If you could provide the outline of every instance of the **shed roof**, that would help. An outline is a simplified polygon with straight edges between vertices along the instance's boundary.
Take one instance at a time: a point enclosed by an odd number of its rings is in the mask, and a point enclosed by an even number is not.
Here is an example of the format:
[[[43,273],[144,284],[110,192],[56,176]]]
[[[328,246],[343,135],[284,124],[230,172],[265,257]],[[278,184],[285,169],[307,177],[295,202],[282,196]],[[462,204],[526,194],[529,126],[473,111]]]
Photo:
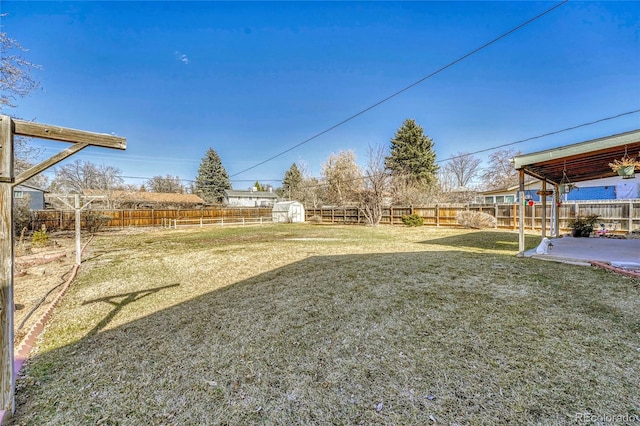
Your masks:
[[[282,201],[274,203],[273,208],[274,211],[287,211],[290,207],[294,205],[299,206],[303,206],[301,202],[295,201]]]
[[[640,129],[574,144],[514,157],[512,161],[516,169],[523,169],[526,174],[556,184],[561,184],[564,170],[570,182],[577,182],[616,176],[608,164],[623,157],[625,153],[632,157],[640,157]]]

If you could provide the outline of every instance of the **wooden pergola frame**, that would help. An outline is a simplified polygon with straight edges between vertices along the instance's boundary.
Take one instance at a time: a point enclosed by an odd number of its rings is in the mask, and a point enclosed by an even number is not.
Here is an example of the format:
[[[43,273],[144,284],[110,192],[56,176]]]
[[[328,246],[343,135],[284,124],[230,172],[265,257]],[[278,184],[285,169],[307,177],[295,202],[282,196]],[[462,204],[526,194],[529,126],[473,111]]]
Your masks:
[[[13,291],[14,238],[13,225],[13,188],[86,147],[93,146],[122,150],[126,149],[126,138],[19,120],[0,114],[0,233],[1,237],[0,242],[0,361],[2,365],[2,371],[0,375],[0,419],[12,415],[15,409],[15,399],[14,338],[13,312],[14,308]],[[23,136],[72,143],[73,145],[48,159],[14,176],[14,136]]]
[[[524,221],[525,207],[523,202],[525,191],[525,175],[529,175],[542,181],[542,192],[547,191],[547,183],[553,186],[554,201],[553,205],[555,222],[553,228],[556,234],[552,237],[559,237],[558,222],[558,205],[560,201],[559,186],[564,183],[565,178],[571,183],[617,176],[608,165],[615,160],[620,160],[625,154],[634,157],[640,157],[640,129],[552,149],[514,157],[511,161],[519,172],[519,251],[521,255],[525,252],[524,231]],[[542,237],[546,236],[546,197],[542,195]]]

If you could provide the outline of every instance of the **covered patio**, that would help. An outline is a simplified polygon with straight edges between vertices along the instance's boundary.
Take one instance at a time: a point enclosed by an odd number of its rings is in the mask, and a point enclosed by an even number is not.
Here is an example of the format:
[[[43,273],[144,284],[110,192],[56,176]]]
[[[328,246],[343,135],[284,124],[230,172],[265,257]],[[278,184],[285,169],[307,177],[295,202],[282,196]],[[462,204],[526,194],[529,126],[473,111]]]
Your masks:
[[[534,251],[525,252],[524,227],[524,204],[519,202],[519,253],[523,256],[543,257],[549,260],[559,260],[579,262],[599,261],[612,264],[635,265],[640,266],[640,239],[578,238],[565,238],[559,239],[558,208],[562,191],[573,183],[616,176],[609,164],[625,156],[640,157],[640,129],[552,149],[518,156],[511,160],[519,174],[519,200],[525,200],[525,174],[538,179],[543,183],[541,193],[553,197],[551,207],[552,211],[549,236],[546,225],[541,227],[541,237],[554,238],[552,251],[546,255],[536,255]],[[542,196],[542,223],[547,224],[546,210],[547,202],[546,196]]]

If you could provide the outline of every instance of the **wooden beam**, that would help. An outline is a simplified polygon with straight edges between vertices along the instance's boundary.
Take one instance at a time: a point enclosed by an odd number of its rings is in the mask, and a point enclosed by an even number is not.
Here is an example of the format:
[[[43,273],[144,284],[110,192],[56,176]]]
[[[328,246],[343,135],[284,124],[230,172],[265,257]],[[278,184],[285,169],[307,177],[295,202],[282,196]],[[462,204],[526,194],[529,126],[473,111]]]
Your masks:
[[[0,361],[2,368],[0,375],[0,422],[9,418],[15,410],[15,393],[14,346],[13,311],[14,307],[13,292],[13,263],[14,259],[13,242],[13,187],[41,172],[90,145],[116,149],[126,149],[126,139],[120,137],[17,120],[5,115],[0,115]],[[15,135],[73,143],[74,145],[20,174],[16,180],[14,175],[13,140]]]
[[[0,351],[0,361],[2,368],[0,375],[0,409],[11,416],[14,408],[15,378],[13,364],[14,357],[13,350],[14,329],[13,324],[13,239],[13,189],[12,185],[13,175],[13,137],[11,119],[5,116],[0,116],[0,163],[2,167],[2,181],[0,181],[0,334],[1,338]]]
[[[74,143],[85,143],[90,145],[123,150],[126,149],[126,139],[121,137],[105,134],[91,132],[43,124],[14,119],[14,135],[16,135]]]
[[[12,123],[10,118],[6,116],[0,116],[0,182],[11,182],[14,176],[13,134],[12,133]]]
[[[89,146],[89,143],[78,143],[73,145],[48,159],[24,171],[17,176],[14,181],[14,186],[20,184],[34,176],[49,168],[77,152]]]
[[[638,142],[640,139],[640,129],[628,132],[610,136],[570,145],[529,154],[517,156],[513,160],[514,168],[519,169],[532,164],[553,160],[560,160],[567,157],[584,154],[589,154],[591,152]]]

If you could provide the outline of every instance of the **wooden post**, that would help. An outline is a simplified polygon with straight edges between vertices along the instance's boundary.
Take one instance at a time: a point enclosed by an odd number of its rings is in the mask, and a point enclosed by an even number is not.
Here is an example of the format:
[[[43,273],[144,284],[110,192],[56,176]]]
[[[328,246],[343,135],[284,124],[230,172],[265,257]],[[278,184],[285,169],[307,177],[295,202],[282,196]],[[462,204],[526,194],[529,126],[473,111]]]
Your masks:
[[[88,146],[98,146],[117,149],[126,149],[126,139],[119,137],[13,119],[5,115],[0,115],[0,312],[0,361],[2,365],[0,376],[0,412],[0,418],[5,420],[13,414],[15,407],[14,401],[15,389],[15,372],[13,362],[13,342],[14,338],[13,323],[13,254],[13,187],[31,178]],[[73,145],[53,156],[23,171],[16,176],[14,170],[13,140],[15,135],[39,138],[49,140],[68,142]]]
[[[546,218],[547,220],[546,210],[547,202],[546,204],[547,195],[546,180],[542,180],[542,194],[540,195],[542,202],[542,219],[541,217],[542,225],[542,238],[546,237]]]
[[[2,372],[0,378],[0,408],[7,414],[11,415],[14,411],[15,377],[13,366],[14,361],[13,346],[14,335],[13,316],[13,263],[14,259],[13,244],[13,188],[12,184],[14,180],[13,155],[13,135],[11,119],[6,116],[0,116],[0,331],[2,338],[2,343],[0,349],[0,361],[2,365]]]
[[[524,225],[525,219],[525,208],[524,204],[525,192],[525,176],[524,169],[519,169],[519,189],[518,193],[519,209],[519,251],[520,255],[523,255],[525,250]]]
[[[75,194],[74,200],[75,216],[75,239],[76,265],[81,265],[81,215],[80,194]]]

